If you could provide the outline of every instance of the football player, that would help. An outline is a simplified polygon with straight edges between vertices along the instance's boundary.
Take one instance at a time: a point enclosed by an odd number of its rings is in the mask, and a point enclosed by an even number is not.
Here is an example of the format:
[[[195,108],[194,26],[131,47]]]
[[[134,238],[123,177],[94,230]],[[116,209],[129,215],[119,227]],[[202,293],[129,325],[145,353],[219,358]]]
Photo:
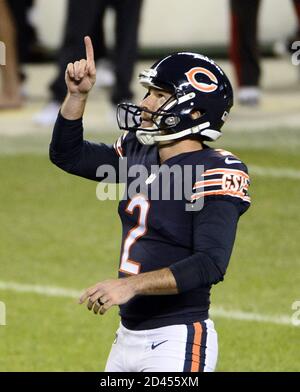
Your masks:
[[[97,170],[102,165],[110,165],[118,172],[117,181],[121,182],[120,163],[126,159],[128,171],[134,165],[143,165],[149,172],[144,188],[159,184],[157,197],[152,197],[152,193],[138,192],[125,195],[119,204],[119,213],[122,223],[123,231],[119,270],[119,278],[102,281],[87,289],[78,301],[82,304],[87,300],[87,307],[95,313],[102,315],[115,305],[119,305],[121,320],[106,366],[106,371],[169,371],[182,372],[215,371],[218,353],[217,336],[213,322],[209,317],[210,295],[211,286],[223,280],[232,250],[239,218],[249,208],[250,200],[248,193],[249,179],[246,166],[239,159],[227,151],[211,148],[205,143],[221,137],[221,128],[226,119],[233,104],[233,94],[230,82],[220,67],[212,60],[199,54],[185,52],[172,54],[158,61],[149,69],[141,73],[139,80],[146,89],[146,94],[139,106],[127,103],[119,105],[117,114],[119,126],[124,132],[113,146],[88,142],[83,137],[82,118],[88,95],[95,82],[96,74],[91,40],[86,36],[85,41],[87,58],[68,65],[66,72],[67,94],[54,128],[50,149],[50,160],[67,172],[93,180],[100,181]],[[193,184],[190,193],[178,198],[171,189],[169,198],[161,197],[166,186],[171,187],[179,183],[183,187],[190,178]],[[167,186],[163,179],[165,170],[174,168],[183,174],[186,167],[190,167],[189,178],[170,176]],[[127,190],[135,179],[128,176],[126,180]],[[202,208],[193,208],[199,201],[203,201]],[[199,166],[205,169],[201,171],[196,170]]]

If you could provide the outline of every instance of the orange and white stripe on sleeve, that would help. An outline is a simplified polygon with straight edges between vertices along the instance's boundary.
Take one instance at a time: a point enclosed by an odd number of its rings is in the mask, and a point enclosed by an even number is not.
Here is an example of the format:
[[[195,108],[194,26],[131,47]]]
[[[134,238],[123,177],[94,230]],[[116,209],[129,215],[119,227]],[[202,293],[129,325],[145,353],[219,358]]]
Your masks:
[[[202,175],[200,180],[195,183],[193,188],[194,192],[191,198],[191,202],[202,197],[219,195],[228,196],[241,199],[245,201],[250,203],[251,201],[250,197],[248,193],[248,189],[250,184],[250,179],[247,173],[241,170],[228,168],[216,168],[205,171]]]
[[[117,140],[113,145],[114,148],[117,154],[120,158],[123,158],[125,154],[124,155],[124,150],[122,146],[124,140],[128,133],[128,131],[125,131]]]

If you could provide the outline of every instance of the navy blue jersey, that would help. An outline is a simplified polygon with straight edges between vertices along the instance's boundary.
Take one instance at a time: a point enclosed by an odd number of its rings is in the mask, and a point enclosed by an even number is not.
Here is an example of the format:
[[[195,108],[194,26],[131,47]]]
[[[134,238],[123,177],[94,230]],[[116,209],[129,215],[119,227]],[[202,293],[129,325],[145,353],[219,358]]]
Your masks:
[[[179,293],[175,295],[142,295],[134,297],[127,303],[120,306],[120,314],[123,325],[130,329],[146,329],[177,324],[194,322],[208,318],[211,285],[223,280],[233,247],[238,220],[251,204],[248,193],[249,179],[246,166],[236,157],[229,152],[204,146],[203,150],[181,153],[160,164],[157,146],[145,146],[140,144],[133,133],[125,132],[113,146],[90,143],[83,140],[82,124],[80,120],[68,121],[59,116],[54,131],[50,149],[51,160],[60,167],[71,173],[95,180],[100,180],[95,174],[99,166],[108,163],[115,167],[118,175],[118,181],[122,181],[120,170],[120,161],[127,162],[125,179],[127,187],[123,200],[120,201],[118,210],[122,223],[122,240],[119,273],[120,278],[135,274],[162,269],[166,267],[170,268],[176,280]],[[130,170],[137,165],[142,165],[148,171],[141,187],[132,195],[133,183],[136,178],[128,175]]]

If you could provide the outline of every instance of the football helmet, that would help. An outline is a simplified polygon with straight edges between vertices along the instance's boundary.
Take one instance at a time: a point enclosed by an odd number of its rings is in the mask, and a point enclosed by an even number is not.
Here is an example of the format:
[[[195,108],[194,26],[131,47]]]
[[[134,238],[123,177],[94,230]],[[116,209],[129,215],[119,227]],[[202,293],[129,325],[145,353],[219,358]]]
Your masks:
[[[139,82],[147,89],[154,88],[170,92],[171,96],[158,110],[154,112],[130,103],[122,103],[117,106],[117,118],[120,129],[136,132],[137,139],[143,144],[152,144],[164,141],[180,139],[189,135],[198,135],[202,140],[213,141],[221,137],[221,129],[233,104],[233,90],[229,80],[221,68],[212,60],[200,54],[187,52],[180,52],[170,55],[156,62],[151,68],[144,71],[139,75]],[[141,112],[150,113],[153,126],[146,128],[141,127]],[[196,111],[200,112],[201,116],[195,119],[192,115]]]

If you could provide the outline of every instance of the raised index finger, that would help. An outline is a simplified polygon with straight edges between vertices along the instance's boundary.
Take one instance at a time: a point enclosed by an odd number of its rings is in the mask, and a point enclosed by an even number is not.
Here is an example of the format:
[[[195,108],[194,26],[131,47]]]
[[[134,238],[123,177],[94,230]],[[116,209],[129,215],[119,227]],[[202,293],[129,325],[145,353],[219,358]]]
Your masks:
[[[94,62],[94,52],[92,42],[90,37],[88,36],[87,35],[84,39],[86,51],[86,58],[88,63],[90,63]]]

